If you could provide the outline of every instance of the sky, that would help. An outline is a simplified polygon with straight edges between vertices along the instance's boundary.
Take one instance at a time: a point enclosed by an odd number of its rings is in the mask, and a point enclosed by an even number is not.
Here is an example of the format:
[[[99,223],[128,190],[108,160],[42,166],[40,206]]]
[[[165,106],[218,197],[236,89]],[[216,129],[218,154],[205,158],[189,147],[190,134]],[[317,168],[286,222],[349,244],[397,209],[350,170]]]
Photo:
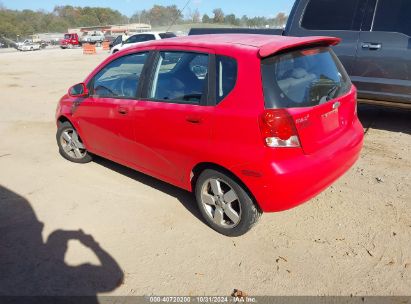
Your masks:
[[[151,8],[154,4],[165,5],[177,5],[181,10],[188,0],[98,0],[60,0],[56,1],[48,0],[0,0],[3,5],[10,9],[19,9],[17,10],[28,9],[35,10],[42,9],[51,12],[56,5],[91,6],[107,7],[118,10],[125,15],[130,17],[134,13],[139,10]],[[198,8],[201,14],[207,13],[211,16],[213,8],[222,8],[225,14],[233,13],[238,16],[247,15],[251,17],[258,16],[273,17],[279,12],[289,13],[293,4],[294,0],[203,0],[191,0],[185,11],[182,13],[186,14],[189,9],[193,10]]]

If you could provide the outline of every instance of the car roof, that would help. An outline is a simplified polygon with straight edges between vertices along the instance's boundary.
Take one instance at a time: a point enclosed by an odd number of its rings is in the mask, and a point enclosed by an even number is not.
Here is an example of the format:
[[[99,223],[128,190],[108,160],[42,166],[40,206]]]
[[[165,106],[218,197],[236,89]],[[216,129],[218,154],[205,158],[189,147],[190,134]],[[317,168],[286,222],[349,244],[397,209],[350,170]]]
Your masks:
[[[140,45],[145,46],[149,45],[153,46],[187,46],[209,48],[217,50],[223,48],[236,48],[240,47],[250,51],[257,52],[262,57],[266,57],[282,51],[288,49],[299,47],[314,45],[335,45],[340,42],[340,38],[330,37],[323,37],[319,36],[309,37],[294,37],[275,35],[247,34],[210,34],[206,35],[199,35],[178,37],[152,41]]]

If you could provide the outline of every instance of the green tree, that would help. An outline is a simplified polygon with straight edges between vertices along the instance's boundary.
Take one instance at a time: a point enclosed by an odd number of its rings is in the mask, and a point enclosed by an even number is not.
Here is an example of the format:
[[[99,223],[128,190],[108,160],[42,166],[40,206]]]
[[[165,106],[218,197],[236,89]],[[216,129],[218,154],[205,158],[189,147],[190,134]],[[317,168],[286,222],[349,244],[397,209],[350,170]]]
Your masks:
[[[213,12],[214,16],[213,21],[215,23],[224,23],[224,13],[222,9],[220,8],[216,8],[218,9],[214,9]]]
[[[204,14],[202,18],[202,23],[211,23],[212,21],[212,19],[206,14]]]

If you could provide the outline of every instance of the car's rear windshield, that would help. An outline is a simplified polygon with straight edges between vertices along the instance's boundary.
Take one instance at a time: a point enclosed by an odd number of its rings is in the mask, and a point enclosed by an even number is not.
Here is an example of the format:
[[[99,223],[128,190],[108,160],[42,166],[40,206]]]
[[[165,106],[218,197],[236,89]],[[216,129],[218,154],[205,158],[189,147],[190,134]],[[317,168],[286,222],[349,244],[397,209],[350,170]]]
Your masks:
[[[309,107],[318,105],[348,93],[351,87],[351,82],[344,68],[332,50],[328,47],[315,47],[302,49],[272,56],[262,60],[262,75],[265,104],[265,108],[288,108]]]
[[[161,39],[172,38],[177,36],[175,34],[170,32],[165,32],[167,33],[160,33],[159,35]]]

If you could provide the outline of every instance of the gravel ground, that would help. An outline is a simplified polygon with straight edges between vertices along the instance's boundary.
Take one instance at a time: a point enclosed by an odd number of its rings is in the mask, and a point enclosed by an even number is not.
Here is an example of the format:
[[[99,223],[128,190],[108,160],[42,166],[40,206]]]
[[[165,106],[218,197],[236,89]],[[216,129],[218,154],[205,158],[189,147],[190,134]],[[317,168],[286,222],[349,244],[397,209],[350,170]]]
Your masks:
[[[0,89],[2,96],[0,103],[0,274],[0,294],[37,294],[140,295],[157,294],[188,295],[229,295],[236,288],[253,295],[411,295],[411,112],[366,106],[359,107],[359,114],[366,131],[365,144],[360,160],[343,177],[317,197],[297,208],[282,213],[266,214],[251,232],[239,238],[227,238],[216,233],[203,223],[190,194],[167,184],[103,159],[84,165],[70,163],[59,156],[55,140],[54,113],[58,99],[73,84],[81,81],[108,54],[101,51],[95,56],[83,56],[80,50],[54,50],[26,53],[0,53]]]

